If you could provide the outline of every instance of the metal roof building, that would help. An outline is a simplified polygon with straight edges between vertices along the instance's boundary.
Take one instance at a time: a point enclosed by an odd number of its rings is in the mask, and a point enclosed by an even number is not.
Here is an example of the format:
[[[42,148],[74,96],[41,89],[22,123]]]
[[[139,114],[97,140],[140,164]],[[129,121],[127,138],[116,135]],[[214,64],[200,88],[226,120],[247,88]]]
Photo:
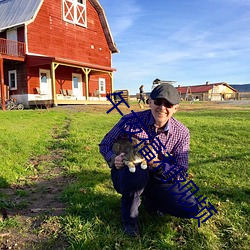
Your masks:
[[[0,10],[1,8],[0,15],[0,31],[9,28],[19,25],[21,25],[31,20],[35,15],[37,10],[39,10],[39,5],[43,2],[40,0],[0,0]]]

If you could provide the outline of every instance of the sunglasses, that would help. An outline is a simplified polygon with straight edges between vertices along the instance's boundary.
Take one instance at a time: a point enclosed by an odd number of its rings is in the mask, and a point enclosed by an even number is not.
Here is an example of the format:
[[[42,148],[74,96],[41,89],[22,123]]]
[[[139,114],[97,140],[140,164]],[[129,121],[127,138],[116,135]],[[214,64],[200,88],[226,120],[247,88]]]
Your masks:
[[[154,102],[155,105],[158,106],[164,105],[166,108],[172,108],[173,106],[174,105],[162,99],[155,99]]]

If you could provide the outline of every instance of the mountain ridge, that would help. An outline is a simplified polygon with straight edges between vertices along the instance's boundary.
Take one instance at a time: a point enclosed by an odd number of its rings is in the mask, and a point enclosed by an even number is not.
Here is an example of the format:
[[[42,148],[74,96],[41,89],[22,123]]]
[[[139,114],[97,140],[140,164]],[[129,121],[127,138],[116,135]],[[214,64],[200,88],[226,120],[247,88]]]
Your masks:
[[[250,84],[230,84],[230,86],[237,90],[239,92],[250,92]]]

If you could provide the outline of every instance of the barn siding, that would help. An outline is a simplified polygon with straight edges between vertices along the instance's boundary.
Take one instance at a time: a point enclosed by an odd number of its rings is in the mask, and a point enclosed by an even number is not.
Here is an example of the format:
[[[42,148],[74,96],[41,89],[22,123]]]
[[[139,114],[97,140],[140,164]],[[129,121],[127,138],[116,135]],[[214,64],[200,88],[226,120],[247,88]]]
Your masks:
[[[105,74],[99,74],[97,75],[92,75],[90,76],[89,93],[89,97],[94,96],[94,94],[97,88],[98,90],[99,88],[99,78],[104,78],[106,83],[106,93],[109,92],[111,92],[111,81],[109,76]],[[101,94],[102,97],[106,96],[106,94]]]
[[[55,73],[56,85],[56,93],[58,94],[60,93],[60,89],[72,89],[72,68],[69,68],[64,66],[60,66],[56,69]]]
[[[9,93],[10,95],[14,95],[23,94],[27,93],[27,89],[26,68],[25,63],[18,63],[14,64],[10,62],[5,62],[4,64],[5,72],[4,76],[4,80],[7,84],[5,85],[8,85],[9,81],[8,76],[8,71],[12,70],[16,70],[17,74],[17,90],[10,90]]]
[[[81,74],[82,76],[82,91],[83,89],[82,95],[85,96],[86,96],[85,79],[85,75],[80,71],[75,68],[72,68],[63,66],[59,66],[56,70],[55,76],[56,80],[56,93],[59,94],[60,94],[60,89],[72,90],[72,73]]]
[[[39,71],[40,68],[45,69],[50,69],[49,65],[43,65],[39,67],[27,67],[28,89],[28,93],[33,94],[37,94],[36,90],[37,89],[35,88],[40,86]]]
[[[98,14],[92,5],[87,0],[87,28],[86,28],[63,21],[62,12],[62,1],[55,1],[45,0],[37,16],[33,22],[27,26],[28,48],[29,53],[41,54],[49,56],[62,58],[105,66],[111,67],[111,55]]]

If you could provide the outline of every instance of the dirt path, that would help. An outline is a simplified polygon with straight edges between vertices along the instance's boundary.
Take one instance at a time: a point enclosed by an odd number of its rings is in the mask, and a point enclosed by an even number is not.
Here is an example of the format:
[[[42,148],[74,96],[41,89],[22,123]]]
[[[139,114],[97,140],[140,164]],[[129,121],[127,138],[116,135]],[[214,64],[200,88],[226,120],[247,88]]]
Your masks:
[[[231,101],[209,102],[196,102],[192,104],[189,103],[191,102],[181,102],[180,105],[179,110],[182,111],[206,110],[211,109],[211,110],[222,109],[250,109],[250,100],[231,100]],[[75,112],[94,112],[98,113],[102,112],[105,113],[113,107],[110,103],[110,105],[104,104],[106,105],[65,105],[56,107],[56,109],[66,109]],[[131,110],[135,111],[142,111],[150,108],[148,104],[143,105],[139,106],[136,102],[131,102],[129,109],[125,104],[121,103],[118,107],[124,115],[131,112]],[[110,113],[118,113],[117,109],[113,109]]]
[[[60,200],[60,196],[65,187],[75,180],[66,174],[64,169],[60,167],[58,163],[63,159],[64,153],[63,149],[57,148],[50,151],[50,155],[42,155],[32,159],[27,163],[27,167],[32,168],[34,175],[28,177],[24,179],[19,179],[17,184],[7,188],[1,188],[0,191],[5,196],[1,200],[4,205],[1,209],[2,216],[0,218],[2,221],[11,224],[8,231],[8,226],[5,226],[5,232],[0,227],[0,249],[48,249],[54,238],[57,240],[53,242],[53,249],[62,249],[68,245],[61,235],[61,230],[59,221],[60,217],[65,211],[66,205]],[[69,128],[70,120],[66,120],[62,129],[56,128],[53,129],[53,142],[59,144],[60,140],[64,140]]]

